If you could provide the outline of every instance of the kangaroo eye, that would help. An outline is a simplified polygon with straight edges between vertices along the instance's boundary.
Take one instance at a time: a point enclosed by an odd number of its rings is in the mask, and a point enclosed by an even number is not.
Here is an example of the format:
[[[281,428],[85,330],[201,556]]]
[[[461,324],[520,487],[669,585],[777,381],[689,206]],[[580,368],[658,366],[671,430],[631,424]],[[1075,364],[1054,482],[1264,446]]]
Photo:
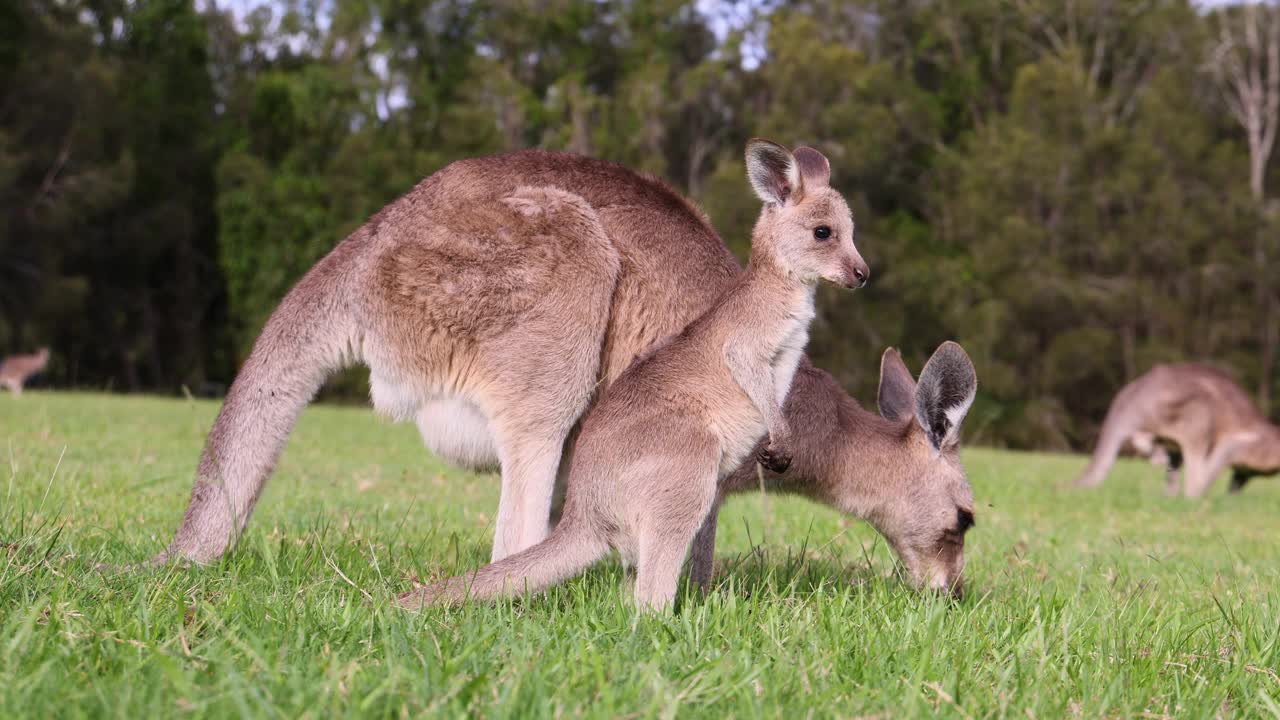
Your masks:
[[[830,227],[825,225],[814,228],[814,237],[819,240],[825,240],[831,237],[832,232]]]

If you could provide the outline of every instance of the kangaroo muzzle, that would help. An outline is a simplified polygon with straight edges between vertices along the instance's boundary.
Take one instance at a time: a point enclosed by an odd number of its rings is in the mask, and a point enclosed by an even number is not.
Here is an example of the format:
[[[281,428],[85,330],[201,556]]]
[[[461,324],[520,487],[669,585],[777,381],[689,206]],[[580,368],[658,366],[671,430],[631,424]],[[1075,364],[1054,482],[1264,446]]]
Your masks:
[[[845,261],[842,268],[842,284],[849,289],[854,289],[864,287],[868,282],[870,275],[870,269],[866,262],[859,256],[856,255],[852,258]]]

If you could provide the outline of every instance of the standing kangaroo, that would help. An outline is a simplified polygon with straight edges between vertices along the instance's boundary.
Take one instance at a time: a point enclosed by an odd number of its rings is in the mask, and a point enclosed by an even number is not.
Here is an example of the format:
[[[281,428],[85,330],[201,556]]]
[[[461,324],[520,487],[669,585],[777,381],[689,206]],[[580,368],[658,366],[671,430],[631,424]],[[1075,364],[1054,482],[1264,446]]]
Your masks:
[[[1185,473],[1184,493],[1189,497],[1200,497],[1228,465],[1234,469],[1230,492],[1237,492],[1254,476],[1280,473],[1280,428],[1268,422],[1246,394],[1229,376],[1214,368],[1196,364],[1158,365],[1120,390],[1110,406],[1090,464],[1076,485],[1091,487],[1100,485],[1127,441],[1136,451],[1158,463],[1167,463],[1166,494],[1178,494],[1181,471]]]
[[[333,371],[359,361],[371,367],[372,400],[379,409],[415,419],[428,447],[439,456],[466,467],[501,467],[502,485],[492,556],[495,561],[543,540],[562,451],[573,452],[570,432],[595,396],[633,362],[706,311],[743,271],[707,220],[690,202],[661,182],[612,163],[564,153],[528,150],[453,162],[378,213],[325,257],[288,293],[266,324],[218,414],[201,457],[189,505],[172,542],[151,563],[180,559],[203,563],[219,559],[237,540],[301,410]],[[933,578],[945,537],[956,530],[957,510],[971,507],[971,493],[952,444],[931,447],[920,430],[887,425],[859,408],[832,377],[802,361],[784,412],[792,429],[787,487],[869,520],[890,540],[914,579]],[[952,372],[938,372],[941,397],[963,396]],[[960,416],[924,420],[930,429],[948,418],[958,431]],[[957,573],[935,582],[949,588],[959,578]],[[702,536],[714,539],[714,512]],[[581,211],[579,197],[595,212],[594,220]],[[751,461],[741,472],[756,473]]]
[[[35,354],[11,356],[0,362],[0,387],[5,387],[16,395],[20,395],[26,382],[33,376],[39,373],[46,367],[49,356],[48,347],[37,350]]]
[[[678,579],[687,552],[715,502],[719,481],[740,466],[767,432],[762,461],[778,470],[786,469],[785,449],[791,436],[782,408],[808,338],[817,282],[822,279],[852,288],[864,284],[869,270],[853,244],[853,221],[845,200],[829,186],[830,169],[825,156],[804,146],[791,153],[770,141],[752,140],[746,148],[748,176],[764,207],[754,230],[749,265],[712,308],[667,342],[623,372],[584,419],[568,465],[565,509],[560,522],[545,541],[483,568],[472,578],[459,578],[400,597],[401,604],[413,607],[427,602],[458,601],[469,593],[480,600],[523,589],[538,591],[586,568],[613,547],[635,571],[634,588],[637,605],[658,609],[673,603]]]

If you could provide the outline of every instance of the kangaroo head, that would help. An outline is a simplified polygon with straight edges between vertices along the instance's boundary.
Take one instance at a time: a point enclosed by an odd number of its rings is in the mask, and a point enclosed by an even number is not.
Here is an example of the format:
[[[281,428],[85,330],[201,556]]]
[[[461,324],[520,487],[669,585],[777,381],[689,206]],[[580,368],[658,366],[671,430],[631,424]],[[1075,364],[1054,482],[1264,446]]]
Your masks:
[[[822,154],[812,148],[801,147],[792,152],[769,140],[753,139],[747,145],[746,162],[750,184],[765,205],[753,233],[752,261],[766,260],[810,284],[822,279],[850,288],[864,286],[869,276],[868,266],[854,246],[854,225],[850,210],[844,198],[829,186],[830,164]]]
[[[878,401],[881,416],[901,425],[904,450],[889,481],[899,484],[895,492],[885,493],[883,502],[869,514],[868,518],[887,539],[917,586],[961,594],[965,532],[975,524],[972,491],[959,458],[959,429],[975,397],[977,385],[976,372],[966,352],[955,342],[946,342],[933,353],[916,383],[896,350],[890,348],[883,353]]]

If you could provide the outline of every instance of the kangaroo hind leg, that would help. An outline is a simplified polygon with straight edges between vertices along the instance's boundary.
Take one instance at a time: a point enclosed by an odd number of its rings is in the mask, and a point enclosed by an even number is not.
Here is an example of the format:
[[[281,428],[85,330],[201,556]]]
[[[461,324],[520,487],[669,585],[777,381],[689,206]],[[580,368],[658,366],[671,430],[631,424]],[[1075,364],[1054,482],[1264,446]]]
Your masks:
[[[523,425],[499,434],[498,453],[502,470],[502,485],[491,557],[495,562],[534,545],[546,538],[556,475],[567,430],[564,425],[573,421],[573,417],[561,417],[541,425]]]
[[[1186,497],[1191,498],[1199,497],[1205,492],[1214,479],[1214,473],[1211,473],[1209,452],[1202,448],[1184,448],[1184,475],[1183,492]]]
[[[495,394],[489,401],[495,445],[503,479],[492,557],[495,561],[538,543],[546,537],[557,475],[565,445],[576,422],[592,401],[597,380],[598,360],[608,308],[603,306],[594,324],[564,324],[555,329],[535,322],[527,324],[519,335],[510,338],[510,346],[492,358]]]
[[[551,274],[536,294],[536,299],[509,330],[495,337],[485,349],[482,372],[489,381],[488,402],[502,475],[502,489],[492,556],[495,561],[539,542],[546,536],[557,473],[564,447],[573,427],[595,396],[611,305],[620,261],[594,210],[578,196],[552,188],[520,188],[502,202],[525,220],[521,230],[529,235],[529,248],[551,248],[560,255],[549,265]]]
[[[1240,449],[1256,439],[1256,434],[1249,432],[1243,432],[1234,434],[1221,438],[1205,459],[1203,472],[1195,479],[1188,473],[1185,491],[1188,497],[1201,497],[1216,478],[1230,463]]]
[[[645,478],[633,477],[616,490],[635,497],[648,496],[641,520],[637,539],[638,556],[634,598],[638,606],[650,610],[665,610],[674,603],[681,570],[693,544],[714,509],[717,490],[716,461],[712,443],[707,443],[706,452],[675,458],[660,468],[649,468]]]

